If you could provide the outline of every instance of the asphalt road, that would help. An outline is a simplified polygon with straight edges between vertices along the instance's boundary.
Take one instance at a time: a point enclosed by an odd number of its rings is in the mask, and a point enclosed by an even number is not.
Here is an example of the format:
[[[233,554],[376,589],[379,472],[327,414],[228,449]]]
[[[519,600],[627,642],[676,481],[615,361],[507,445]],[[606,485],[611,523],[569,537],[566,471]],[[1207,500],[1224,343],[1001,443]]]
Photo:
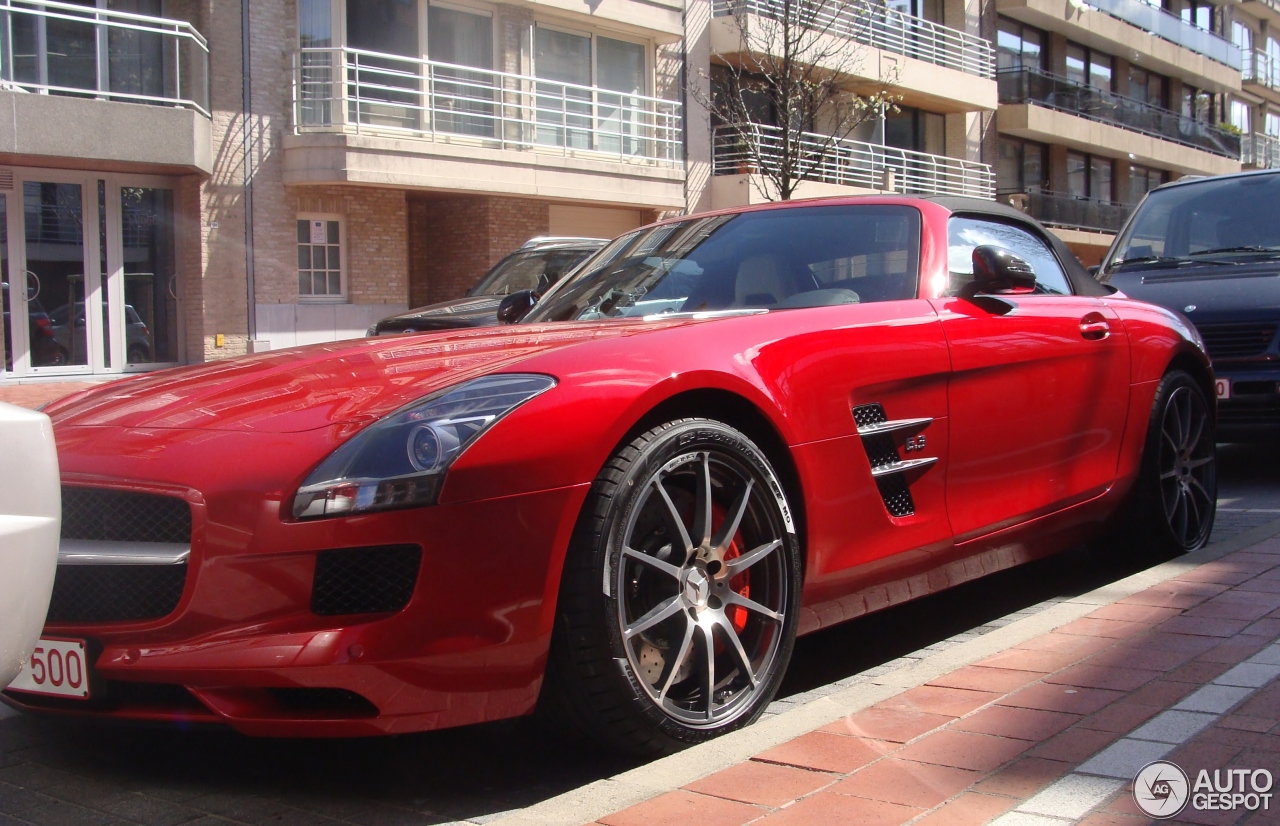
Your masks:
[[[65,826],[118,824],[321,824],[431,824],[461,820],[482,823],[501,814],[630,767],[631,763],[563,744],[527,721],[376,740],[306,741],[251,740],[228,732],[91,726],[11,716],[0,719],[0,822]],[[1080,549],[800,639],[774,713],[979,634],[1133,572],[1133,566],[1102,564]],[[1280,517],[1280,449],[1224,445],[1220,452],[1221,487],[1215,541]]]

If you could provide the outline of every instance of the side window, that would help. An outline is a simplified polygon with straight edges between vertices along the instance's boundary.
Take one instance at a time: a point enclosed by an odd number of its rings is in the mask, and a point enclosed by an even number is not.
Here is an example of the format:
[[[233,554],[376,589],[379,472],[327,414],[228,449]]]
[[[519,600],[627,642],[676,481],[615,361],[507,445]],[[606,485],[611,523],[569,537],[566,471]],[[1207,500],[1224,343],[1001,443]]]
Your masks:
[[[957,295],[973,278],[972,252],[979,245],[992,245],[1006,249],[1026,260],[1033,267],[1036,277],[1036,293],[1066,295],[1072,292],[1066,275],[1058,259],[1045,241],[1024,228],[994,220],[965,217],[951,217],[948,228],[948,251],[950,275],[948,295]]]

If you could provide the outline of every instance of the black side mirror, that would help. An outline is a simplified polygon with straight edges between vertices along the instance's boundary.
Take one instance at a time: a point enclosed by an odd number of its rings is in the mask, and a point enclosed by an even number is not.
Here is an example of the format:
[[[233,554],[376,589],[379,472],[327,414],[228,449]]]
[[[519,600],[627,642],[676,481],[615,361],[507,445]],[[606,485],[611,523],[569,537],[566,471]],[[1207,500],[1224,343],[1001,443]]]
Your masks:
[[[1034,270],[1030,264],[1009,250],[991,245],[982,245],[975,248],[972,253],[973,273],[973,287],[978,294],[1008,294],[1029,293],[1034,291],[1036,283]]]
[[[522,290],[506,296],[501,302],[496,312],[499,323],[504,324],[513,324],[518,322],[526,316],[536,304],[539,297],[537,293],[531,290]]]

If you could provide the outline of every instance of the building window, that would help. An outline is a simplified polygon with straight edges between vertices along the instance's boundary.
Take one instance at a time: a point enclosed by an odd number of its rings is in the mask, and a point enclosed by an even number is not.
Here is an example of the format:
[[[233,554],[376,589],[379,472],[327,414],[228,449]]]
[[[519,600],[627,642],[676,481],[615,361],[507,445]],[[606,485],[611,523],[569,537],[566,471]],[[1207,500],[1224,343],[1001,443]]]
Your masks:
[[[896,112],[886,115],[884,125],[884,141],[886,146],[938,155],[945,155],[945,119],[943,115],[905,106],[898,106]]]
[[[1107,92],[1113,91],[1113,58],[1109,55],[1098,52],[1076,43],[1068,43],[1066,58],[1066,75],[1069,80]]]
[[[1181,10],[1181,19],[1186,23],[1206,31],[1219,32],[1217,26],[1221,18],[1221,11],[1213,5],[1203,0],[1188,0]]]
[[[1165,77],[1131,65],[1129,69],[1129,97],[1152,106],[1164,109],[1168,109],[1166,93],[1168,85]]]
[[[1128,203],[1137,204],[1146,193],[1169,181],[1169,172],[1134,164],[1130,166]]]
[[[1232,22],[1232,42],[1247,56],[1252,52],[1253,46],[1253,31],[1243,23],[1237,20]]]
[[[1184,84],[1182,94],[1181,115],[1196,121],[1213,124],[1217,121],[1215,108],[1215,96],[1209,92]]]
[[[1108,202],[1113,201],[1113,191],[1112,187],[1114,163],[1111,159],[1094,156],[1076,152],[1067,152],[1067,173],[1068,193],[1076,197]]]
[[[998,23],[997,44],[998,71],[1028,69],[1040,72],[1045,67],[1046,55],[1044,45],[1047,39],[1042,31],[1009,19],[1001,18]]]
[[[343,274],[342,235],[340,219],[330,216],[301,216],[297,221],[298,263],[298,286],[301,300],[338,300],[344,298],[345,290]]]
[[[1265,114],[1264,125],[1264,133],[1269,136],[1280,137],[1280,114],[1269,112]]]
[[[998,188],[1001,193],[1036,191],[1047,188],[1047,146],[1035,142],[1001,137],[999,143]]]
[[[1242,135],[1248,135],[1252,133],[1252,111],[1248,104],[1242,101],[1236,100],[1232,100],[1230,106],[1230,123],[1237,128]]]

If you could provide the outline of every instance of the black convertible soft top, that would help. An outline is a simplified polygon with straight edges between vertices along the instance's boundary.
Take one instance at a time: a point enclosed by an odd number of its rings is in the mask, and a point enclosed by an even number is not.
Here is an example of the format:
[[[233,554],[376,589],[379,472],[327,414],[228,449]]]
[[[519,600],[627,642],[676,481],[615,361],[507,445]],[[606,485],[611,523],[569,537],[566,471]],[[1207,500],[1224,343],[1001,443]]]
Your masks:
[[[1083,266],[1062,240],[1029,216],[1007,205],[983,199],[958,196],[933,196],[925,199],[945,207],[955,214],[977,215],[1022,225],[1035,231],[1047,239],[1060,260],[1076,294],[1090,296],[1103,296],[1111,294],[1114,290],[1098,282]]]

